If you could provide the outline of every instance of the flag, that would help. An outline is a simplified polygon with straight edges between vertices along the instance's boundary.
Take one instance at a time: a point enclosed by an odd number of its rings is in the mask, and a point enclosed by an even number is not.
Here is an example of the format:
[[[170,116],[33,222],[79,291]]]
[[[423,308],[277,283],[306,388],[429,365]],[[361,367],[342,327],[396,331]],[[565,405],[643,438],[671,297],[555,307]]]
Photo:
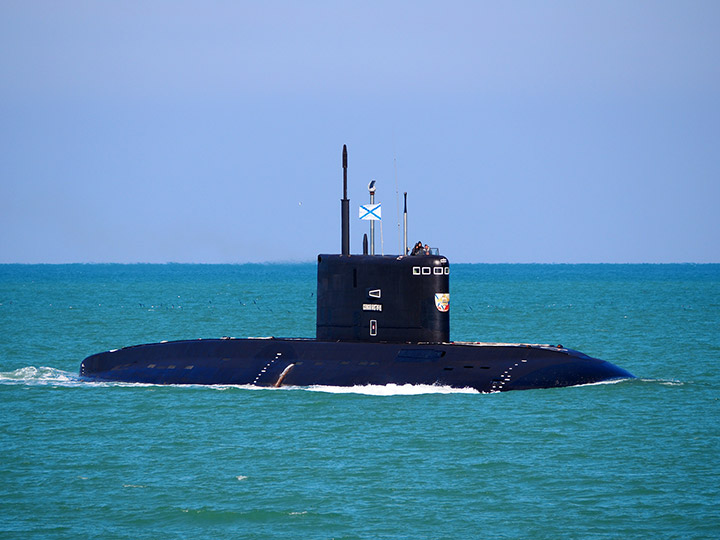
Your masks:
[[[360,206],[359,211],[359,218],[362,220],[381,220],[381,204],[380,203],[376,204],[369,204]]]

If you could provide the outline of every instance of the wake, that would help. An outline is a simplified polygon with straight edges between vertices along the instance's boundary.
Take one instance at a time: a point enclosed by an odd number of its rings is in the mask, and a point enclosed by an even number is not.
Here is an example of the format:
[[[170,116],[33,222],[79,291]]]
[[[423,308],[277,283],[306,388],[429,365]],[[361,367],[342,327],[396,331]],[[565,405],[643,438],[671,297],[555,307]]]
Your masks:
[[[11,371],[5,372],[0,372],[0,384],[39,386],[76,386],[85,382],[80,378],[78,374],[44,366],[37,367],[33,366],[28,366]]]

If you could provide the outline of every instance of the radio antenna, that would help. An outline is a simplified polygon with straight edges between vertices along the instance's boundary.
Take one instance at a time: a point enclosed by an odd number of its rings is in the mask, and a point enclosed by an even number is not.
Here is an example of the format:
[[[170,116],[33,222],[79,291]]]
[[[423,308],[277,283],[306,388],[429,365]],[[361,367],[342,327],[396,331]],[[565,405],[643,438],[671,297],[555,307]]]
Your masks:
[[[404,254],[402,246],[402,240],[400,219],[399,198],[398,178],[397,169],[397,162],[395,149],[394,134],[393,135],[393,154],[394,174],[395,178],[396,198],[397,229],[399,245],[399,254]]]

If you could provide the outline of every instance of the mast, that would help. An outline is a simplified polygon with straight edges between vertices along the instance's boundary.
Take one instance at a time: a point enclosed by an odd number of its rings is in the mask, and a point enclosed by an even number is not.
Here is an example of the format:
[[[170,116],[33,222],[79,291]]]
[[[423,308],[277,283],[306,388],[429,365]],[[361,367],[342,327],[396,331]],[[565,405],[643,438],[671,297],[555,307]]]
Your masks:
[[[370,220],[370,254],[375,256],[375,241],[374,220]],[[375,186],[376,181],[374,179],[369,183],[368,188],[370,196],[370,204],[372,205],[374,204]]]
[[[347,197],[347,150],[346,145],[343,145],[342,159],[343,175],[343,199],[341,199],[341,213],[342,255],[350,255],[350,243],[349,220],[349,200]]]
[[[404,237],[403,251],[402,255],[408,255],[408,233],[407,210],[407,192],[404,192],[404,211],[403,215],[404,223],[404,227],[403,229],[404,233],[403,237]]]

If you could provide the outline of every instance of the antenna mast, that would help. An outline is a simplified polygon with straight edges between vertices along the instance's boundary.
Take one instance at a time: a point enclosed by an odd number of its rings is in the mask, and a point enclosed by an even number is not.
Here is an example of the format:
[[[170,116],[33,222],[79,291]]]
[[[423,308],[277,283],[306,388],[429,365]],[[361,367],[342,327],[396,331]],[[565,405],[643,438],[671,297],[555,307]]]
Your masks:
[[[397,173],[397,162],[395,154],[393,157],[394,173],[395,178],[396,198],[397,223],[398,240],[401,245],[402,242],[402,238],[400,234],[401,233],[399,202],[398,176]],[[402,254],[402,246],[400,246],[400,254]]]

